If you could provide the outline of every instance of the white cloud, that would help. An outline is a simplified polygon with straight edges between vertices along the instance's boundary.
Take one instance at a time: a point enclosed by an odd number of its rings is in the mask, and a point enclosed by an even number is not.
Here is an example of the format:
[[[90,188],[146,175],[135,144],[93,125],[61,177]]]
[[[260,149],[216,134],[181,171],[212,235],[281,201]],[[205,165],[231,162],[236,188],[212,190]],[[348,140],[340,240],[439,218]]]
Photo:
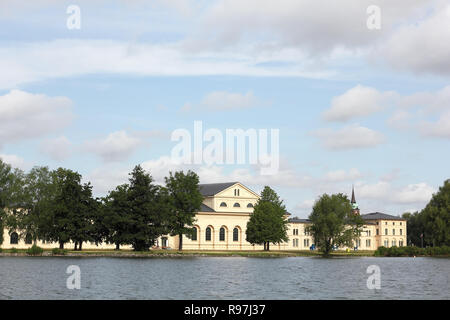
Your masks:
[[[8,154],[0,154],[0,159],[1,159],[6,163],[10,165],[14,168],[24,169],[28,168],[28,166],[23,158],[20,157],[16,155]]]
[[[13,90],[8,93],[0,97],[0,145],[23,140],[36,138],[52,132],[58,131],[67,126],[73,118],[71,110],[72,101],[65,97],[51,97],[41,94],[33,94],[18,90]]]
[[[42,141],[39,148],[42,153],[46,154],[56,161],[61,161],[66,159],[71,156],[72,150],[72,143],[64,136],[59,137]]]
[[[207,111],[235,111],[233,110],[252,108],[258,106],[263,106],[268,105],[268,102],[262,101],[255,97],[252,91],[250,91],[244,94],[243,93],[239,93],[223,91],[214,91],[206,94],[198,104],[194,104],[190,102],[185,103],[180,110],[182,112],[189,112],[195,110],[202,112]]]
[[[407,204],[418,203],[426,203],[430,200],[432,196],[435,191],[434,188],[423,182],[424,183],[410,184],[394,193],[392,196],[392,201],[399,203]]]
[[[362,178],[362,175],[358,169],[354,168],[351,169],[347,171],[345,170],[339,170],[327,172],[325,176],[325,181],[330,182],[335,182],[350,181]]]
[[[124,130],[111,133],[105,138],[101,139],[95,139],[84,143],[84,148],[88,151],[93,153],[101,157],[103,161],[108,162],[121,161],[126,159],[142,144],[142,140],[135,136],[129,134]]]
[[[117,186],[128,182],[128,175],[132,168],[123,168],[112,165],[108,165],[92,170],[85,178],[86,182],[89,181],[92,183],[95,194],[99,196],[105,196],[109,191],[114,190]]]
[[[256,57],[249,53],[239,53],[231,52],[220,55],[215,53],[207,54],[188,53],[179,43],[164,44],[129,43],[121,41],[101,40],[60,39],[51,41],[24,43],[0,47],[0,88],[11,88],[21,84],[42,80],[64,77],[68,77],[100,73],[126,74],[154,76],[217,75],[287,76],[299,76],[317,78],[323,78],[331,74],[320,70],[309,71],[301,68],[302,59],[292,59],[283,52],[271,57],[282,61],[292,61],[296,62],[296,67],[268,67],[257,63],[265,62],[264,57]]]
[[[381,181],[374,184],[362,184],[364,183],[357,184],[357,197],[364,199],[373,199],[384,202],[400,205],[405,205],[418,204],[425,206],[430,200],[435,189],[424,182],[421,183],[411,184],[401,187],[393,187],[390,182]]]
[[[332,99],[331,107],[323,113],[323,117],[328,121],[347,121],[354,118],[366,116],[384,109],[388,100],[393,94],[392,92],[387,92],[383,93],[373,88],[360,85],[355,86],[357,87],[352,88],[343,94]]]
[[[427,17],[420,21],[411,21],[405,25],[401,25],[389,38],[374,54],[383,56],[389,64],[399,69],[411,71],[419,73],[431,73],[445,75],[450,75],[450,65],[447,60],[450,55],[450,42],[445,40],[450,39],[450,6],[447,2],[441,1],[444,5],[434,7],[434,11]]]
[[[437,122],[427,122],[420,124],[420,128],[422,135],[426,136],[450,139],[450,112],[446,112],[440,116]]]
[[[251,91],[245,94],[235,93],[223,91],[216,91],[210,93],[203,98],[201,105],[205,108],[209,110],[229,110],[250,108],[255,106],[258,102],[258,101]]]
[[[362,126],[354,125],[342,128],[338,130],[326,129],[320,129],[313,132],[313,135],[317,137],[321,140],[324,147],[331,150],[343,150],[365,148],[374,147],[380,144],[384,143],[385,139],[384,135],[371,129]]]

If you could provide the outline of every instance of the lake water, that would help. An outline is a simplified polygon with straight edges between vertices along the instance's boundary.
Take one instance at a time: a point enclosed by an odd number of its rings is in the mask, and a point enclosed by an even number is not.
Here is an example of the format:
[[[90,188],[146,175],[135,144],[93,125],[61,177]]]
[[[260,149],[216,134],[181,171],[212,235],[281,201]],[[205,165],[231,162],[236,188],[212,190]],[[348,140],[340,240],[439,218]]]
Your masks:
[[[227,257],[139,258],[59,257],[0,257],[0,299],[290,299],[450,299],[450,258],[380,258],[372,257],[334,258],[328,259],[316,257],[262,258]],[[66,282],[69,275],[65,272],[70,265],[79,266],[81,273],[81,290],[67,290]],[[381,274],[381,290],[371,290],[367,288],[367,268],[371,265],[379,266]]]

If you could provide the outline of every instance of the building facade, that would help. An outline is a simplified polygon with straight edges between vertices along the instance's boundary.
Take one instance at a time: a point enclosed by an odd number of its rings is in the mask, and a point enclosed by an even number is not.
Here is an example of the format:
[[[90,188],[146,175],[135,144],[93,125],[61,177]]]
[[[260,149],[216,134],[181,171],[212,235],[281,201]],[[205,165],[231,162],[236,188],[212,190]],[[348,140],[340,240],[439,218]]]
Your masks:
[[[196,215],[194,227],[195,231],[193,238],[183,237],[183,250],[228,251],[242,251],[263,250],[263,245],[253,245],[246,241],[246,227],[254,207],[260,196],[239,182],[231,182],[228,183],[200,184],[200,191],[204,198],[201,209]],[[362,215],[365,222],[361,236],[354,244],[354,248],[361,250],[375,250],[380,246],[406,246],[406,220],[395,216],[376,212]],[[288,241],[280,244],[271,244],[271,250],[309,250],[314,243],[313,237],[305,231],[310,221],[306,219],[291,218],[287,212],[286,218],[289,222],[288,227]],[[31,240],[24,237],[20,237],[18,233],[4,230],[2,248],[28,248],[32,245]],[[179,237],[166,235],[157,239],[156,247],[163,248],[178,249]],[[105,244],[97,245],[93,243],[85,242],[82,249],[115,249],[114,245]],[[354,191],[352,189],[352,212],[359,215],[359,208],[356,202]],[[46,243],[42,241],[38,241],[37,245],[44,248],[54,248],[59,246],[55,243]],[[65,248],[71,248],[74,244],[66,243]],[[131,249],[131,246],[122,246],[121,249]]]

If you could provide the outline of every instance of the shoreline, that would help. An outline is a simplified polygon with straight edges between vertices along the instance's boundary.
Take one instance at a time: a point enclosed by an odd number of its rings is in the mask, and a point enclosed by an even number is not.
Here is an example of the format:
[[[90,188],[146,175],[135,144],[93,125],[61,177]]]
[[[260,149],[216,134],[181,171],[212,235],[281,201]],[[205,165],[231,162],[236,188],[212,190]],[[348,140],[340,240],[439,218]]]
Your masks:
[[[5,249],[0,253],[0,257],[16,256],[23,257],[85,257],[129,257],[146,258],[163,257],[172,258],[195,257],[246,257],[269,258],[296,257],[322,257],[322,253],[315,251],[271,251],[267,252],[263,251],[189,251],[153,250],[142,252],[137,252],[126,250],[121,251],[107,250],[84,250],[80,252],[79,251],[67,250],[65,254],[53,254],[51,250],[44,250],[43,254],[35,255],[27,254],[26,249],[17,250],[17,252],[11,252],[11,249]],[[359,252],[336,252],[330,255],[332,257],[344,257],[367,256],[374,256],[374,251],[361,251]]]

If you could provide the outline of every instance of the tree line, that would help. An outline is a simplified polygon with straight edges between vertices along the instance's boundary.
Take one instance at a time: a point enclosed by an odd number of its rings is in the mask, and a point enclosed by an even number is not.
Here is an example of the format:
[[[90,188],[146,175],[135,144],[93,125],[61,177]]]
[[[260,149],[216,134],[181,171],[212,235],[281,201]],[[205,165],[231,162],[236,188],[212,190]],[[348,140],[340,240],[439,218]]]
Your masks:
[[[165,186],[156,185],[151,175],[138,165],[130,173],[129,182],[118,186],[104,197],[93,197],[91,182],[82,183],[82,176],[78,173],[62,167],[52,171],[47,167],[35,167],[26,173],[18,169],[14,169],[0,159],[0,242],[3,238],[4,227],[11,231],[18,231],[22,237],[28,237],[34,244],[38,240],[58,243],[62,250],[67,242],[73,242],[75,250],[82,250],[82,242],[104,243],[115,244],[117,250],[122,245],[131,245],[135,251],[148,250],[161,235],[179,235],[179,246],[182,250],[182,235],[192,235],[195,215],[200,208],[203,198],[199,190],[199,177],[192,171],[171,173],[165,179]]]
[[[450,246],[450,179],[447,179],[436,194],[433,195],[432,198],[423,210],[412,213],[407,212],[402,215],[403,218],[407,219],[407,230],[408,244],[409,244],[419,247],[427,247]]]

